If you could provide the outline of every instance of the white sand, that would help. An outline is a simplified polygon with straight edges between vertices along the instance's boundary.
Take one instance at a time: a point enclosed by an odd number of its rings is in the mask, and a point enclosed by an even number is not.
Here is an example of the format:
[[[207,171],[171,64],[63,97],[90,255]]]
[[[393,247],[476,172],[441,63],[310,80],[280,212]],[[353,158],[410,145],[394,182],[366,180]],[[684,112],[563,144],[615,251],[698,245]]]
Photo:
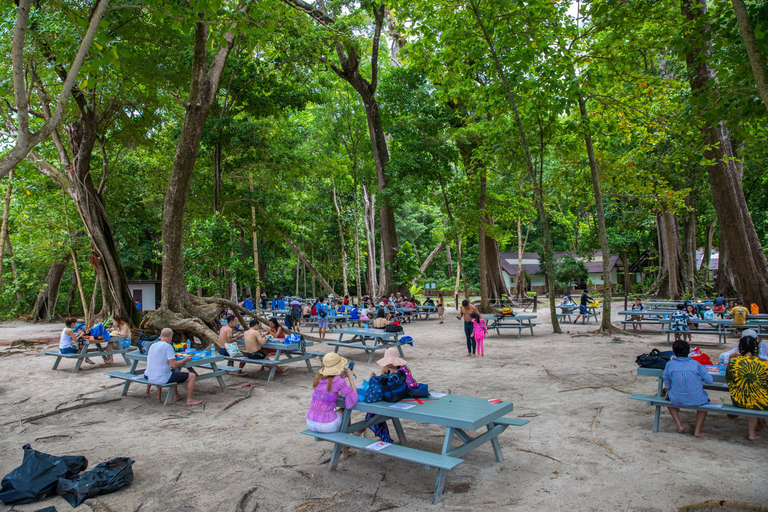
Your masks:
[[[206,407],[164,406],[144,397],[139,385],[121,400],[21,424],[16,420],[82,402],[77,395],[94,400],[120,397],[120,389],[98,369],[72,374],[73,361],[63,361],[60,370],[51,372],[53,358],[41,355],[41,346],[29,347],[0,358],[0,476],[20,464],[24,442],[50,454],[84,454],[92,465],[119,455],[135,459],[133,486],[87,502],[76,510],[119,511],[234,511],[244,494],[252,490],[241,510],[294,510],[312,501],[303,511],[429,510],[555,510],[646,511],[668,510],[707,499],[727,499],[768,505],[768,439],[747,442],[745,420],[730,421],[723,414],[710,414],[705,423],[709,438],[693,438],[693,412],[681,412],[688,433],[679,435],[669,414],[663,412],[660,433],[652,434],[653,409],[641,402],[628,400],[629,393],[654,393],[657,381],[636,377],[635,357],[655,347],[665,347],[665,334],[594,336],[594,325],[565,325],[566,335],[551,335],[547,311],[540,311],[536,336],[488,335],[485,359],[466,359],[462,324],[449,314],[443,326],[433,320],[405,324],[406,333],[414,337],[416,346],[403,348],[415,377],[433,390],[489,398],[500,397],[515,403],[512,417],[526,416],[532,421],[523,428],[510,428],[499,437],[506,460],[496,464],[490,443],[467,455],[464,463],[448,474],[443,501],[437,507],[430,505],[437,471],[364,452],[340,463],[337,472],[327,470],[331,446],[301,435],[311,392],[311,375],[299,365],[270,382],[250,364],[248,376],[225,376],[229,390],[221,393],[214,379],[200,383],[197,395]],[[0,340],[57,336],[62,326],[14,323],[0,326]],[[439,452],[444,431],[405,421],[408,445]],[[361,351],[341,350],[355,361],[359,381],[378,367],[367,363]],[[43,504],[18,505],[12,510],[31,511],[53,504],[61,511],[71,508],[58,496]],[[252,389],[252,397],[224,411],[226,406]],[[719,349],[706,346],[705,351],[715,360]],[[713,390],[712,400],[729,397]],[[325,344],[314,348],[326,352]]]

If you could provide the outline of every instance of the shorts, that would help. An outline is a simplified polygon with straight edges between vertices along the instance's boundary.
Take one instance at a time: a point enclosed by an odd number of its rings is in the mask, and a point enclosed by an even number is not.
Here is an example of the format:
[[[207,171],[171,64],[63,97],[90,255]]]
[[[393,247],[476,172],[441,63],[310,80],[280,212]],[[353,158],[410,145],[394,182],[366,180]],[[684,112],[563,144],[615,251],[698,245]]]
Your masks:
[[[674,325],[670,326],[670,331],[677,332],[689,332],[688,325]]]
[[[250,359],[261,360],[266,359],[267,355],[263,350],[259,350],[259,351],[252,353],[244,354]]]
[[[69,345],[71,346],[58,350],[62,354],[76,354],[80,351],[73,345]]]
[[[327,329],[328,327],[329,322],[327,317],[323,318],[318,317],[318,328],[321,329]]]
[[[167,382],[168,384],[173,383],[182,383],[187,381],[189,377],[189,373],[187,372],[177,371],[179,372],[172,372],[172,374],[169,378]]]
[[[303,319],[308,320],[312,319],[311,318],[311,315],[303,315]]]
[[[342,416],[340,412],[336,412],[336,420],[326,423],[320,423],[307,419],[307,426],[308,430],[315,432],[324,433],[328,433],[337,432],[341,426],[342,420]]]
[[[588,314],[588,308],[589,307],[580,305],[579,308],[579,313],[582,315]]]
[[[226,357],[229,357],[230,355],[226,349],[224,348],[219,348],[219,354]]]

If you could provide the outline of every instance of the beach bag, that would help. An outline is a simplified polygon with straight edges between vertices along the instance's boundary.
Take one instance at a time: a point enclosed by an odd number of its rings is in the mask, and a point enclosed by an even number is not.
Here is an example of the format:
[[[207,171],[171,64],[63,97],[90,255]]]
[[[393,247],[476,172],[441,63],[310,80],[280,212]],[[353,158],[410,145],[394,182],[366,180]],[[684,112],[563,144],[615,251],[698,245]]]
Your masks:
[[[240,350],[239,345],[235,342],[231,343],[229,343],[225,344],[225,349],[229,355],[229,357],[240,357],[243,355]]]
[[[284,340],[285,344],[291,344],[300,343],[303,339],[302,335],[301,335],[294,333],[290,333],[292,334],[288,334]]]
[[[712,310],[708,309],[706,310],[705,310],[703,314],[703,318],[706,320],[713,320],[714,318],[714,313]]]
[[[391,332],[395,333],[399,332],[403,332],[403,328],[399,324],[393,323],[389,323],[391,324],[386,325],[384,329],[385,332]]]
[[[408,393],[408,397],[413,398],[428,398],[429,394],[428,385],[426,384],[418,384],[416,388],[409,389]]]
[[[57,493],[73,507],[77,507],[86,499],[114,492],[133,483],[132,459],[125,457],[120,457],[99,464],[89,471],[73,479],[62,478],[58,482]]]
[[[151,345],[156,342],[159,336],[156,335],[149,337],[142,333],[137,345],[140,353],[146,355]]]
[[[408,387],[406,381],[406,374],[399,370],[396,372],[379,376],[378,379],[381,385],[383,396],[383,400],[389,402],[398,402],[408,396]]]
[[[363,386],[364,394],[361,400],[366,403],[370,403],[379,401],[383,399],[383,392],[381,384],[379,381],[379,376],[373,376],[368,380],[363,382]]]
[[[658,349],[654,349],[648,354],[642,354],[636,358],[636,362],[640,367],[647,368],[664,369],[671,357],[669,355],[661,353]]]
[[[39,501],[55,495],[59,478],[72,478],[87,468],[88,460],[82,456],[54,456],[34,450],[28,443],[22,447],[24,451],[22,464],[4,477],[0,491],[0,499],[5,505],[28,503]]]
[[[708,355],[704,353],[697,347],[692,347],[694,348],[690,349],[688,357],[698,362],[703,365],[711,365],[713,364]]]

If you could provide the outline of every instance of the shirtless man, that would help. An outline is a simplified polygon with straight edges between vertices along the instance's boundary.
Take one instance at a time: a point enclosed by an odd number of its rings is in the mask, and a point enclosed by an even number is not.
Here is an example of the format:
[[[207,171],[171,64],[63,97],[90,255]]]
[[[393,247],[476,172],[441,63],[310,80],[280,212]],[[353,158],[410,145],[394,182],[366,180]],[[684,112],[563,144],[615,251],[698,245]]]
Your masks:
[[[229,355],[226,349],[226,344],[235,342],[242,337],[242,333],[237,333],[233,334],[233,330],[237,322],[237,318],[233,315],[226,316],[227,324],[222,327],[219,332],[218,351],[221,355],[228,356]]]
[[[475,357],[476,349],[476,342],[473,336],[473,328],[471,316],[474,313],[480,314],[478,310],[474,305],[470,304],[468,300],[463,300],[459,315],[457,315],[457,319],[462,318],[463,316],[464,324],[464,330],[466,338],[467,348],[468,352],[467,357]]]
[[[259,322],[256,318],[249,322],[249,329],[244,333],[245,350],[244,355],[250,359],[261,360],[268,359],[267,353],[263,346],[266,342],[263,337],[259,329]],[[278,366],[277,371],[278,374],[285,374],[288,370]],[[241,363],[241,368],[243,367],[245,363]],[[261,369],[266,369],[263,365]]]

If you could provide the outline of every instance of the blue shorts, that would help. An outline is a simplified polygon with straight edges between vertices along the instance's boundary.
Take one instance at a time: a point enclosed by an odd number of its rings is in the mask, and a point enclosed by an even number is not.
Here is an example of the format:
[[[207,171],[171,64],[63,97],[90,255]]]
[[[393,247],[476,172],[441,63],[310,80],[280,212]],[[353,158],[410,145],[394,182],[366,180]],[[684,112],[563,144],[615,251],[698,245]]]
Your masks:
[[[76,354],[80,351],[73,345],[70,346],[62,349],[61,348],[59,352],[63,354]]]
[[[327,329],[328,327],[329,322],[327,317],[324,318],[318,317],[318,328]]]
[[[173,383],[182,383],[187,381],[189,377],[189,372],[178,371],[176,372],[172,372],[172,374],[169,378],[167,382],[168,384]]]
[[[229,355],[228,351],[224,348],[219,348],[219,354],[226,357],[229,357]]]
[[[582,315],[588,314],[588,308],[589,307],[580,305],[579,308],[579,313]]]

